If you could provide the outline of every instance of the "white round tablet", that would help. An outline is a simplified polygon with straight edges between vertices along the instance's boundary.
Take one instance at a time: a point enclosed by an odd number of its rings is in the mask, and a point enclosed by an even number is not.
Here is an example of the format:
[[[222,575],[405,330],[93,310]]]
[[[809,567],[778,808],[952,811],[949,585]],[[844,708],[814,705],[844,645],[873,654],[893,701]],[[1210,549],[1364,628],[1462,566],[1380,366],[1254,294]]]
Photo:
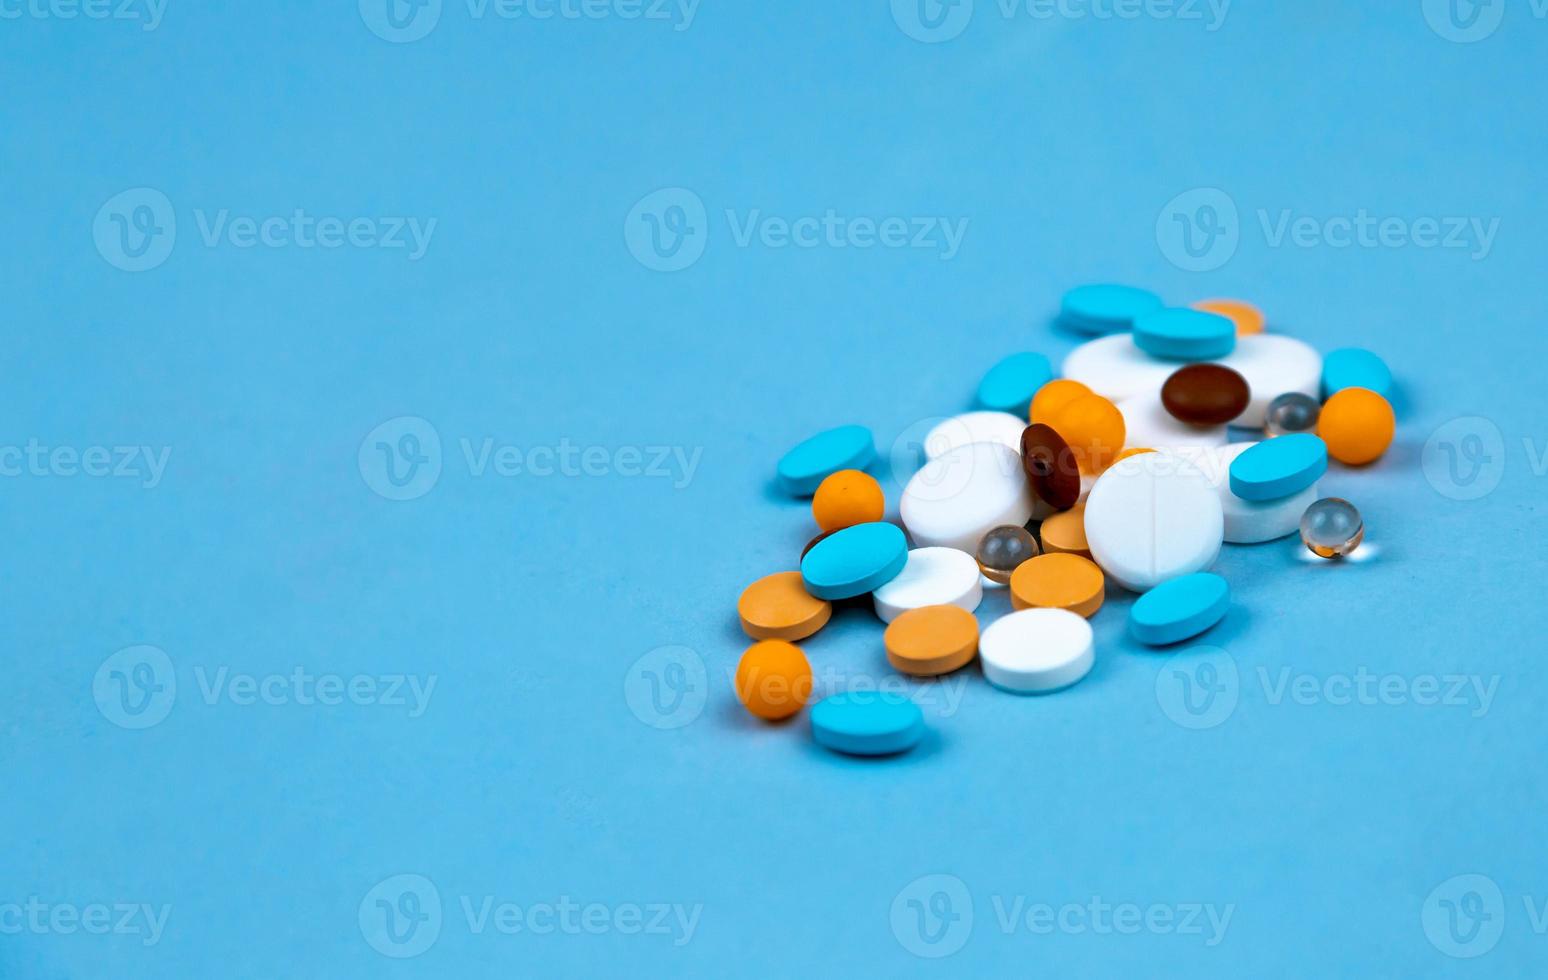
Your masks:
[[[1092,556],[1110,578],[1131,591],[1144,592],[1165,581],[1209,568],[1216,561],[1223,542],[1224,524],[1222,503],[1213,484],[1194,464],[1170,453],[1153,452],[1130,457],[1111,466],[1097,481],[1086,502],[1085,531]]]
[[[1216,362],[1237,370],[1249,384],[1251,396],[1248,408],[1231,424],[1242,427],[1263,428],[1268,404],[1282,393],[1299,392],[1318,399],[1323,359],[1315,349],[1296,339],[1280,335],[1263,333],[1239,337],[1234,351]]]
[[[917,547],[942,546],[973,554],[984,532],[1003,524],[1025,525],[1034,512],[1034,499],[1018,452],[997,443],[974,443],[948,451],[925,465],[909,481],[899,502],[900,517]]]
[[[1151,390],[1159,390],[1164,383],[1182,364],[1155,358],[1141,350],[1134,344],[1131,333],[1125,332],[1096,339],[1076,347],[1067,357],[1063,365],[1063,377],[1080,382],[1096,393],[1116,403]]]
[[[923,447],[926,459],[934,459],[953,449],[979,442],[999,443],[1019,453],[1021,435],[1028,424],[1026,420],[1006,412],[990,411],[979,411],[961,414],[944,420],[931,429],[924,439]]]
[[[984,630],[979,641],[980,659],[985,678],[997,687],[1019,694],[1048,693],[1072,685],[1087,675],[1094,663],[1094,632],[1085,617],[1063,609],[1033,608],[1009,614],[997,620]]]
[[[970,612],[976,609],[982,599],[981,573],[976,559],[957,549],[942,547],[925,547],[909,550],[904,568],[897,576],[874,591],[873,600],[877,615],[884,622],[890,623],[905,611],[929,605],[956,605]]]
[[[1180,421],[1167,411],[1161,400],[1160,389],[1152,389],[1119,402],[1116,406],[1124,418],[1126,434],[1125,439],[1126,446],[1147,448],[1177,454],[1190,450],[1224,447],[1228,440],[1227,427],[1194,425]]]
[[[1196,461],[1200,468],[1215,487],[1221,500],[1224,518],[1224,541],[1235,544],[1254,544],[1278,539],[1299,532],[1301,518],[1307,509],[1320,498],[1319,487],[1315,484],[1289,497],[1263,502],[1248,501],[1236,496],[1230,489],[1229,470],[1232,461],[1257,442],[1240,442],[1209,451],[1205,457]]]

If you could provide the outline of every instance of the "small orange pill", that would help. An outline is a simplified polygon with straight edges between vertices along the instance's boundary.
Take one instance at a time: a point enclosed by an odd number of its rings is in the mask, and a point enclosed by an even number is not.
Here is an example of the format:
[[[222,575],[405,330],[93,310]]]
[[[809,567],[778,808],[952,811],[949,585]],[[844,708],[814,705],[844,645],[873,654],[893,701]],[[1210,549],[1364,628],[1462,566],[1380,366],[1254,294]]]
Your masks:
[[[1092,393],[1090,389],[1080,382],[1064,379],[1057,379],[1045,383],[1035,394],[1030,405],[1029,420],[1033,424],[1041,422],[1047,424],[1049,420],[1059,409],[1078,398]]]
[[[934,605],[919,607],[905,611],[888,626],[883,637],[889,663],[900,672],[917,676],[936,676],[952,672],[970,663],[977,654],[979,631],[976,616],[956,605]]]
[[[1123,448],[1126,435],[1126,427],[1122,414],[1112,402],[1098,395],[1089,394],[1078,397],[1059,408],[1048,422],[1068,444],[1083,473],[1097,474],[1106,469]]]
[[[743,630],[754,639],[800,640],[812,635],[829,622],[832,610],[830,602],[813,597],[806,591],[801,573],[797,571],[787,571],[766,576],[746,587],[738,601],[738,612]]]
[[[832,531],[860,524],[882,521],[885,510],[885,498],[879,483],[863,471],[850,469],[836,472],[825,478],[818,487],[812,500],[812,512],[819,527],[825,531]]]
[[[1044,551],[1048,553],[1064,553],[1075,554],[1087,559],[1091,556],[1085,533],[1084,519],[1085,505],[1081,504],[1070,510],[1054,514],[1042,523],[1040,530]]]
[[[1340,390],[1331,396],[1323,406],[1318,420],[1317,433],[1326,444],[1329,455],[1343,463],[1351,465],[1363,465],[1378,459],[1391,444],[1395,431],[1395,415],[1389,403],[1379,394],[1366,388],[1352,387]]]
[[[738,666],[735,681],[736,694],[750,713],[766,720],[780,720],[796,714],[809,700],[813,687],[813,678],[808,660],[798,646],[782,640],[765,640],[754,644],[746,650]]]
[[[1105,578],[1101,570],[1094,562],[1075,554],[1053,552],[1024,562],[1013,574],[1009,585],[1013,606],[1018,610],[1032,608],[1051,608],[1064,609],[1088,618],[1099,610],[1105,598]]]
[[[1266,317],[1259,307],[1246,301],[1233,299],[1207,299],[1192,304],[1193,308],[1227,317],[1235,323],[1237,336],[1262,333],[1265,327]]]

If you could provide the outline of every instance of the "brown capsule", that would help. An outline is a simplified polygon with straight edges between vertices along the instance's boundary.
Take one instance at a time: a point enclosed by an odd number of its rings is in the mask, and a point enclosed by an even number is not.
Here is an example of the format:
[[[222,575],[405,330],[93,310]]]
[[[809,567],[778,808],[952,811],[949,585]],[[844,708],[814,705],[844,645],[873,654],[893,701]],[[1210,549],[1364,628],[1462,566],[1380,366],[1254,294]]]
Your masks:
[[[1075,455],[1066,442],[1051,426],[1037,422],[1024,430],[1021,439],[1022,463],[1035,494],[1055,510],[1067,510],[1078,502],[1081,490],[1081,475]]]
[[[1183,422],[1196,425],[1223,425],[1238,417],[1249,406],[1250,388],[1243,376],[1229,367],[1210,363],[1199,363],[1185,366],[1173,373],[1164,384],[1161,393],[1162,404],[1172,416]]]

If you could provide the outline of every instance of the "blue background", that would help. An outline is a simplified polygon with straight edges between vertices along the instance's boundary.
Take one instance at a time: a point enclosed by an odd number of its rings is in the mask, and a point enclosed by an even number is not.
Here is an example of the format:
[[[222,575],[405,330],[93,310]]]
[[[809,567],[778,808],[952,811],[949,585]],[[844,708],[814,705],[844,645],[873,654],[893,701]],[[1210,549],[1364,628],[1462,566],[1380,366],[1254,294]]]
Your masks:
[[[658,19],[478,19],[450,0],[425,38],[389,44],[350,2],[217,5],[171,1],[160,24],[27,16],[0,21],[0,165],[8,204],[0,260],[6,347],[0,444],[170,447],[160,484],[50,472],[3,479],[8,683],[0,705],[0,903],[170,905],[160,940],[47,929],[0,935],[0,975],[14,977],[727,975],[1462,975],[1540,973],[1548,952],[1522,901],[1548,899],[1543,848],[1542,516],[1545,124],[1541,87],[1548,23],[1513,1],[1492,37],[1460,45],[1431,30],[1421,4],[1234,4],[1216,31],[1205,20],[1006,17],[984,0],[958,37],[927,44],[907,35],[887,3],[702,4],[686,31]],[[1241,678],[1233,712],[1204,731],[1173,723],[1157,678],[1170,662],[1122,636],[1129,597],[1115,592],[1097,619],[1098,664],[1083,684],[1048,699],[1013,698],[964,673],[957,710],[920,686],[934,737],[916,754],[877,765],[824,755],[804,726],[755,724],[735,703],[727,678],[745,644],[733,608],[745,583],[792,564],[813,529],[804,505],[771,492],[774,460],[811,431],[850,420],[872,426],[882,452],[920,421],[966,409],[982,370],[1015,349],[1061,357],[1078,341],[1048,324],[1064,288],[1094,279],[1146,284],[1177,304],[1216,294],[1253,298],[1282,330],[1319,346],[1366,345],[1386,355],[1402,387],[1397,444],[1374,468],[1330,473],[1323,488],[1358,502],[1375,546],[1361,564],[1313,564],[1292,540],[1223,554],[1236,608],[1203,642],[1227,651]],[[824,215],[967,219],[962,250],[738,246],[724,215]],[[474,934],[458,903],[702,903],[691,941],[664,935]],[[287,216],[435,218],[429,250],[206,245],[199,215]],[[1293,215],[1499,218],[1492,250],[1272,245],[1260,225]],[[1258,672],[1499,677],[1491,707],[1272,703]],[[460,446],[670,446],[703,454],[691,478],[473,474]],[[199,689],[213,673],[287,675],[300,665],[312,674],[436,676],[425,713],[385,704],[238,704]],[[1233,906],[1226,937],[1001,929],[995,903],[1088,904]],[[1498,884],[1503,935],[1480,961],[1452,959],[1428,937],[1420,915],[1436,886],[1467,872]],[[393,960],[367,942],[358,913],[378,883],[406,872],[433,882],[445,921],[422,956]],[[165,193],[178,221],[175,248],[154,270],[123,272],[92,237],[103,202],[141,186]],[[634,204],[667,187],[688,188],[707,208],[703,257],[672,274],[638,261],[623,232]],[[385,500],[356,451],[381,422],[423,417],[443,443],[440,480],[418,500]],[[97,670],[114,651],[142,643],[165,650],[178,690],[159,725],[124,728],[95,700]],[[1239,249],[1209,272],[1180,269],[1156,227],[1172,199],[1195,188],[1219,188],[1239,210]],[[972,899],[966,943],[947,959],[916,958],[890,909],[916,878],[953,875]],[[1491,495],[1455,501],[1420,468],[1426,439],[1458,416],[1498,426]],[[860,605],[804,645],[820,675],[885,679],[878,622]],[[637,708],[669,645],[703,710],[658,717]],[[1008,608],[1002,592],[980,607],[984,623]]]

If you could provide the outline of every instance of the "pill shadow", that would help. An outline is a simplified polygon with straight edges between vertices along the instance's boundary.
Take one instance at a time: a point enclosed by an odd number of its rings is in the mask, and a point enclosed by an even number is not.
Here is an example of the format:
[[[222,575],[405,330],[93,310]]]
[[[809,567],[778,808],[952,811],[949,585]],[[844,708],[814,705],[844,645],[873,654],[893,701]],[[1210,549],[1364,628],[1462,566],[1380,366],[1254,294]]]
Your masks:
[[[803,754],[815,763],[838,769],[861,769],[877,767],[913,766],[929,762],[944,754],[947,740],[941,729],[927,720],[925,730],[920,740],[912,749],[886,755],[872,756],[849,755],[824,748],[807,731]]]

